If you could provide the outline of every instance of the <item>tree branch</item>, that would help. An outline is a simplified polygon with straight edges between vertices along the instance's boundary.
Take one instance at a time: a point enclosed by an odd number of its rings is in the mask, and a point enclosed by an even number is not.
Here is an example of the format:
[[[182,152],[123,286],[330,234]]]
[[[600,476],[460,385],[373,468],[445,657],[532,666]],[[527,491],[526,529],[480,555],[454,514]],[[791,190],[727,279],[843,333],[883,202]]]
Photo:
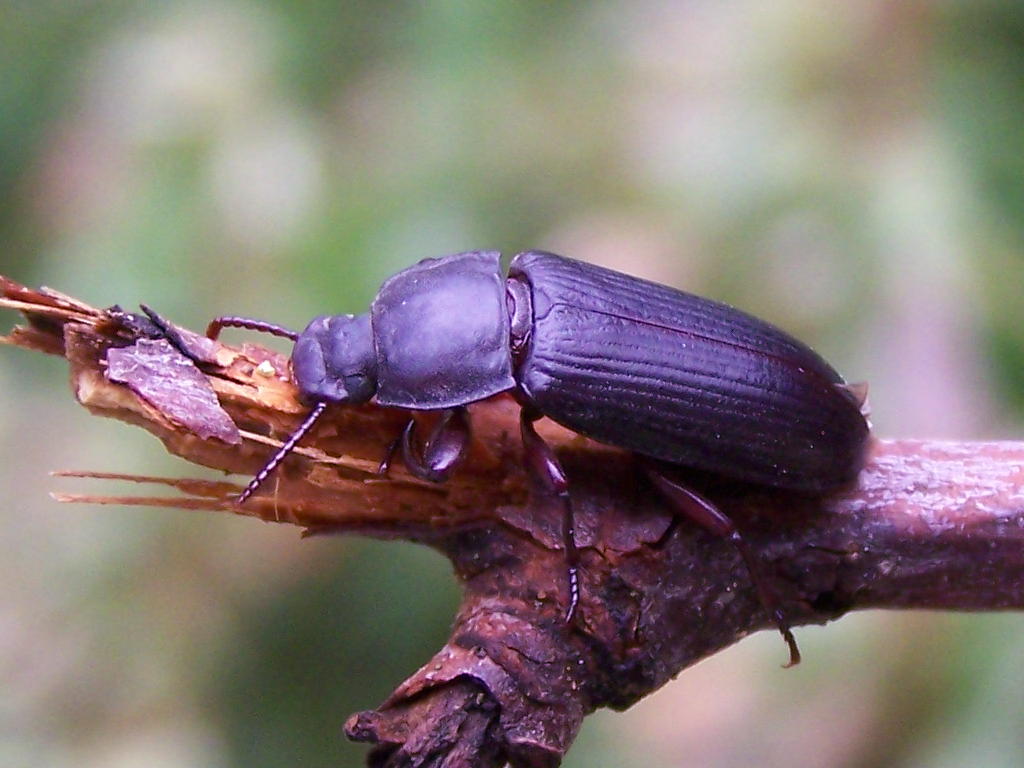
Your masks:
[[[78,473],[81,477],[115,477],[173,487],[180,497],[57,495],[60,501],[154,505],[222,511],[302,526],[311,534],[351,532],[425,542],[448,554],[466,590],[450,639],[444,648],[376,710],[353,716],[346,727],[350,738],[375,744],[370,765],[556,765],[572,742],[585,714],[599,707],[626,708],[698,660],[769,624],[737,552],[728,544],[673,518],[627,453],[580,437],[547,421],[538,427],[556,449],[571,479],[583,569],[579,627],[569,628],[561,621],[567,599],[557,505],[532,492],[520,461],[517,406],[509,397],[498,397],[471,407],[474,436],[469,458],[449,482],[439,486],[418,481],[396,465],[386,481],[373,474],[385,448],[403,426],[407,412],[370,406],[332,408],[261,493],[239,508],[232,499],[241,487],[233,483]],[[876,441],[856,487],[827,498],[812,498],[733,483],[683,470],[684,479],[736,520],[764,564],[794,625],[824,622],[857,608],[1007,609],[1024,607],[1024,443]],[[100,311],[51,291],[35,291],[0,277],[0,305],[21,311],[28,321],[3,341],[68,358],[74,395],[92,412],[142,426],[162,440],[169,451],[196,463],[249,476],[304,414],[283,357],[257,346],[228,347],[181,331],[203,373],[141,317],[115,310]]]

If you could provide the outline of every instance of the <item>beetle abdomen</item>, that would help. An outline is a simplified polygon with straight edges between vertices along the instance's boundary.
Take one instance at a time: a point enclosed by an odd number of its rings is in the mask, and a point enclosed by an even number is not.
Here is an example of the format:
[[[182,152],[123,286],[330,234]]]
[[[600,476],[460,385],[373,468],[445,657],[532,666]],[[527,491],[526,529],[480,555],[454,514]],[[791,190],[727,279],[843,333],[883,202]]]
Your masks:
[[[525,280],[531,287],[534,320],[529,345],[520,362],[516,377],[527,396],[545,415],[581,434],[668,462],[705,470],[748,482],[811,492],[826,490],[850,481],[860,471],[868,427],[853,397],[841,387],[843,379],[811,349],[776,328],[725,305],[605,269],[550,254],[533,252],[515,257],[509,277]]]

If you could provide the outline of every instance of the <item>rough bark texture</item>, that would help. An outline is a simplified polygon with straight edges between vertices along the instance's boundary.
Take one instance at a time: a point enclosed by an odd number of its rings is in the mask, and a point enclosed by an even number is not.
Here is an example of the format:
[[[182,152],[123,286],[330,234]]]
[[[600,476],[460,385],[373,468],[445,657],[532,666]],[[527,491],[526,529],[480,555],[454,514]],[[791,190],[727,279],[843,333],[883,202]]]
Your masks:
[[[61,495],[59,500],[157,505],[222,511],[302,526],[311,534],[352,532],[422,541],[447,553],[466,588],[449,643],[375,711],[354,715],[346,725],[350,738],[374,744],[368,762],[375,766],[557,766],[587,714],[599,707],[627,707],[700,659],[770,625],[734,547],[674,518],[625,452],[581,438],[548,422],[539,429],[555,447],[571,479],[582,558],[582,602],[576,627],[562,622],[567,594],[557,505],[532,492],[521,465],[517,407],[509,397],[498,397],[471,407],[474,436],[470,456],[451,481],[439,487],[414,479],[397,463],[386,481],[373,475],[385,447],[405,424],[406,412],[369,406],[332,409],[265,488],[242,508],[232,502],[240,487],[229,482],[127,478],[176,488],[178,497]],[[691,472],[681,475],[736,520],[774,581],[792,624],[822,623],[857,608],[1007,609],[1024,607],[1024,443],[956,443],[877,440],[856,486],[827,498],[812,498],[748,487]],[[91,412],[142,426],[162,440],[169,451],[196,463],[250,476],[306,412],[288,378],[287,360],[259,346],[220,346],[183,331],[177,345],[188,345],[202,372],[144,318],[119,311],[99,311],[51,291],[34,291],[0,277],[0,305],[20,310],[29,321],[4,341],[68,358],[74,394]]]

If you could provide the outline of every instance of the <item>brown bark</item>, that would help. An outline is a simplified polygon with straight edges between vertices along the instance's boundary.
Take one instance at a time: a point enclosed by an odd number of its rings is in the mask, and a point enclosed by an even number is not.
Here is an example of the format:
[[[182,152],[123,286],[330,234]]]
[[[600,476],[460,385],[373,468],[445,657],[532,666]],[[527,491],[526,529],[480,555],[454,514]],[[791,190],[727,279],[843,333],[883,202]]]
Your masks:
[[[638,472],[630,455],[543,422],[538,427],[558,452],[571,480],[582,558],[582,599],[577,627],[562,622],[567,595],[557,505],[532,492],[520,463],[517,406],[503,396],[471,407],[474,436],[469,458],[449,482],[437,486],[414,479],[397,462],[388,480],[373,474],[384,448],[405,423],[407,413],[373,406],[332,408],[260,494],[240,508],[232,501],[240,486],[225,482],[128,478],[170,485],[182,493],[178,497],[59,495],[59,500],[160,505],[223,511],[303,526],[311,534],[349,532],[422,541],[448,554],[466,591],[447,646],[375,711],[354,715],[346,725],[350,738],[373,743],[370,765],[556,765],[572,742],[584,716],[598,707],[626,708],[698,660],[770,625],[735,549],[674,518]],[[740,485],[690,472],[683,476],[738,522],[777,588],[792,624],[822,623],[857,608],[1007,609],[1024,607],[1024,443],[877,441],[855,488],[820,499]],[[33,291],[0,277],[0,305],[20,310],[29,322],[4,339],[9,343],[67,357],[74,394],[91,412],[140,425],[160,438],[171,452],[198,464],[250,475],[303,415],[283,357],[257,346],[228,347],[185,334],[193,356],[205,361],[200,370],[136,316],[94,309],[52,292]]]

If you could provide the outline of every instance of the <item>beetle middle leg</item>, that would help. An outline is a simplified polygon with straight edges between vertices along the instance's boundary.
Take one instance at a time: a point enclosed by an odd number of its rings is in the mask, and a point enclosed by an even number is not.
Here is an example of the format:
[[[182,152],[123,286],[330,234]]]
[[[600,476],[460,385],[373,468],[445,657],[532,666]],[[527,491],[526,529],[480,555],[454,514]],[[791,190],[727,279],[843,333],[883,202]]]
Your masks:
[[[649,465],[645,465],[645,470],[657,489],[671,504],[678,513],[714,535],[727,539],[739,552],[754,585],[760,602],[779,630],[788,646],[791,660],[786,666],[793,666],[800,663],[800,653],[788,622],[782,609],[780,597],[768,578],[763,575],[756,557],[732,520],[708,500]]]
[[[461,406],[445,410],[424,445],[418,445],[415,440],[416,420],[410,419],[399,439],[403,461],[410,473],[415,477],[432,482],[444,482],[465,456],[471,433],[467,409]],[[377,472],[381,474],[386,473],[390,465],[391,455],[398,443],[393,443],[388,449]]]
[[[569,591],[569,603],[565,618],[567,624],[573,623],[580,598],[579,567],[580,557],[575,540],[575,519],[568,488],[567,478],[553,450],[539,435],[533,426],[533,422],[541,418],[541,414],[533,409],[523,407],[520,419],[525,461],[529,472],[541,481],[549,492],[560,500],[563,510],[562,536],[566,560]]]

